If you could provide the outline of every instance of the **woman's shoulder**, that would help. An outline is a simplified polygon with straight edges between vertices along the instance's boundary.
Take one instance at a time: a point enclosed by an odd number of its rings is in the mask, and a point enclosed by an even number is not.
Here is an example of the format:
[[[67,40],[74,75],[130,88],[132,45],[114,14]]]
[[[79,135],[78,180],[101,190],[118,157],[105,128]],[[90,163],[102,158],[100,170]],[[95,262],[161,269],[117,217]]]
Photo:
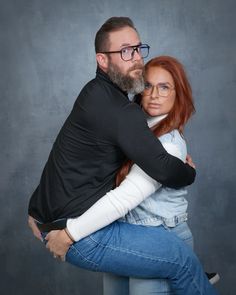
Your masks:
[[[172,131],[162,135],[162,136],[159,137],[160,141],[163,142],[169,142],[174,144],[177,143],[181,143],[179,142],[185,143],[184,137],[180,133],[177,129],[176,129],[172,130]]]
[[[160,140],[162,144],[167,151],[169,153],[175,156],[176,156],[184,161],[186,157],[187,151],[186,143],[183,137],[177,129],[174,130],[159,137]]]

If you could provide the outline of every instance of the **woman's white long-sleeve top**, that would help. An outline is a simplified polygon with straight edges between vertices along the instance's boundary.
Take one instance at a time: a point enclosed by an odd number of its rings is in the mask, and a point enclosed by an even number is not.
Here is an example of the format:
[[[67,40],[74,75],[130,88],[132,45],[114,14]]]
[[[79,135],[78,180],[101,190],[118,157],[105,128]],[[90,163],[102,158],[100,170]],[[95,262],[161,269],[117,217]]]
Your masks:
[[[81,239],[106,226],[116,220],[124,216],[129,212],[136,207],[161,187],[161,184],[156,181],[145,173],[145,172],[134,163],[129,173],[121,184],[101,198],[83,214],[79,217],[67,220],[67,229],[75,241],[79,241]],[[180,135],[177,130],[171,132],[159,138],[166,150],[171,154],[179,158],[185,162],[187,152],[186,149],[186,145],[184,140]],[[159,116],[161,117],[149,118],[148,123],[150,128],[166,116]],[[174,139],[177,134],[178,143],[176,144],[175,140],[170,139]]]

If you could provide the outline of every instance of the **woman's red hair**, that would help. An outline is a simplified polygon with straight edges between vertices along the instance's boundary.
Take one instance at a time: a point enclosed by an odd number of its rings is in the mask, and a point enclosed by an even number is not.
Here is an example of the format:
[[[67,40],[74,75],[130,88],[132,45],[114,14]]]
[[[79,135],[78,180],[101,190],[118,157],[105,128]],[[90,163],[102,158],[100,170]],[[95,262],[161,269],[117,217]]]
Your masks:
[[[183,133],[184,127],[187,122],[191,116],[195,111],[193,100],[191,87],[185,72],[183,65],[176,59],[172,57],[168,56],[160,56],[150,60],[145,66],[145,71],[148,71],[150,68],[157,67],[161,68],[169,72],[174,80],[174,84],[176,96],[174,104],[172,110],[169,112],[167,117],[162,120],[162,121],[152,128],[153,133],[158,137],[175,129],[177,129],[182,135]],[[116,178],[116,185],[119,185],[128,173],[133,163],[131,160],[127,160],[122,166],[118,172]],[[142,100],[142,96],[138,95],[136,100],[139,104]]]

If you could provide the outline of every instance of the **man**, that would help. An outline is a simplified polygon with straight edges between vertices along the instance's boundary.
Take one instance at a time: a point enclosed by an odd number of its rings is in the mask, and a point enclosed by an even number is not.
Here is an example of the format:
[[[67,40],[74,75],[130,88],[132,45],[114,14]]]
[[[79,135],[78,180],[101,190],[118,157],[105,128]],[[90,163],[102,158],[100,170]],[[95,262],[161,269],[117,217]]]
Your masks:
[[[115,17],[106,21],[97,33],[95,40],[96,57],[98,66],[96,78],[89,82],[82,90],[74,105],[72,111],[61,130],[54,144],[41,178],[40,183],[31,198],[29,206],[29,214],[36,220],[41,232],[53,231],[47,235],[47,246],[51,252],[60,256],[60,251],[56,252],[57,239],[64,240],[67,247],[73,243],[67,225],[67,219],[80,216],[108,191],[113,188],[115,175],[118,169],[127,157],[136,163],[149,175],[164,185],[171,187],[181,187],[192,183],[195,176],[195,170],[174,157],[168,155],[157,138],[151,133],[141,110],[137,105],[130,103],[127,94],[130,93],[134,94],[143,91],[143,58],[148,55],[149,46],[141,43],[139,36],[131,20],[123,17]],[[161,252],[154,253],[157,257],[170,256],[170,260],[176,259],[180,263],[188,263],[188,268],[182,267],[176,280],[176,264],[171,267],[163,264],[158,261],[156,266],[150,264],[147,273],[140,272],[139,264],[143,262],[144,256],[136,265],[133,259],[129,263],[129,268],[125,269],[128,257],[123,257],[121,252],[115,254],[110,252],[101,253],[97,256],[105,258],[100,266],[94,269],[101,271],[109,271],[129,275],[171,277],[175,290],[179,290],[179,294],[200,294],[197,289],[207,290],[209,294],[215,294],[205,278],[197,260],[188,249],[182,249],[181,242],[165,237],[165,233],[159,233],[158,238],[161,245]],[[149,234],[145,230],[147,245],[140,245],[140,238],[131,230],[132,226],[125,229],[119,229],[119,238],[126,246],[130,238],[138,248],[136,253],[149,246],[148,240]],[[75,262],[73,257],[68,254],[66,259],[71,263],[93,270],[92,265],[87,265],[85,261]],[[198,275],[197,284],[199,288],[189,287],[192,281],[187,275],[188,271]],[[90,246],[81,242],[73,244],[87,251]],[[40,235],[31,217],[29,223],[35,234]],[[172,243],[176,245],[180,243],[178,254],[174,255],[176,247],[168,248]],[[183,277],[187,278],[185,283],[180,283]],[[99,234],[106,236],[102,229]],[[112,232],[118,231],[116,225]],[[171,255],[169,250],[173,251],[174,259]],[[119,256],[118,261],[113,260]],[[109,245],[110,249],[115,245]]]

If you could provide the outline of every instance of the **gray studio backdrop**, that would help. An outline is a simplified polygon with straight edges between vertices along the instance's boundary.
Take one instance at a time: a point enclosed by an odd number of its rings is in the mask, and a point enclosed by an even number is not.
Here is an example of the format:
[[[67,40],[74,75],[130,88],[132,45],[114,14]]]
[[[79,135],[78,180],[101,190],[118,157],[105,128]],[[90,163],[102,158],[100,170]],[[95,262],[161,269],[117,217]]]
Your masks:
[[[189,222],[195,238],[195,250],[203,263],[205,270],[220,272],[221,280],[216,287],[223,295],[236,295],[235,275],[236,271],[236,239],[235,235],[236,215],[236,163],[235,159],[236,127],[235,69],[236,63],[235,13],[236,7],[235,1],[225,0],[119,0],[82,1],[70,0],[0,0],[0,96],[0,130],[1,161],[0,186],[1,192],[0,221],[0,290],[1,294],[39,295],[102,294],[102,285],[101,274],[81,270],[53,259],[40,242],[33,238],[27,227],[27,207],[29,198],[38,183],[44,165],[56,135],[70,111],[83,84],[94,77],[96,67],[93,42],[96,31],[108,17],[121,15],[130,16],[135,22],[144,43],[150,43],[151,49],[150,58],[160,54],[173,55],[184,63],[192,85],[197,111],[187,128],[186,134],[189,150],[197,166],[197,180],[189,189]]]

